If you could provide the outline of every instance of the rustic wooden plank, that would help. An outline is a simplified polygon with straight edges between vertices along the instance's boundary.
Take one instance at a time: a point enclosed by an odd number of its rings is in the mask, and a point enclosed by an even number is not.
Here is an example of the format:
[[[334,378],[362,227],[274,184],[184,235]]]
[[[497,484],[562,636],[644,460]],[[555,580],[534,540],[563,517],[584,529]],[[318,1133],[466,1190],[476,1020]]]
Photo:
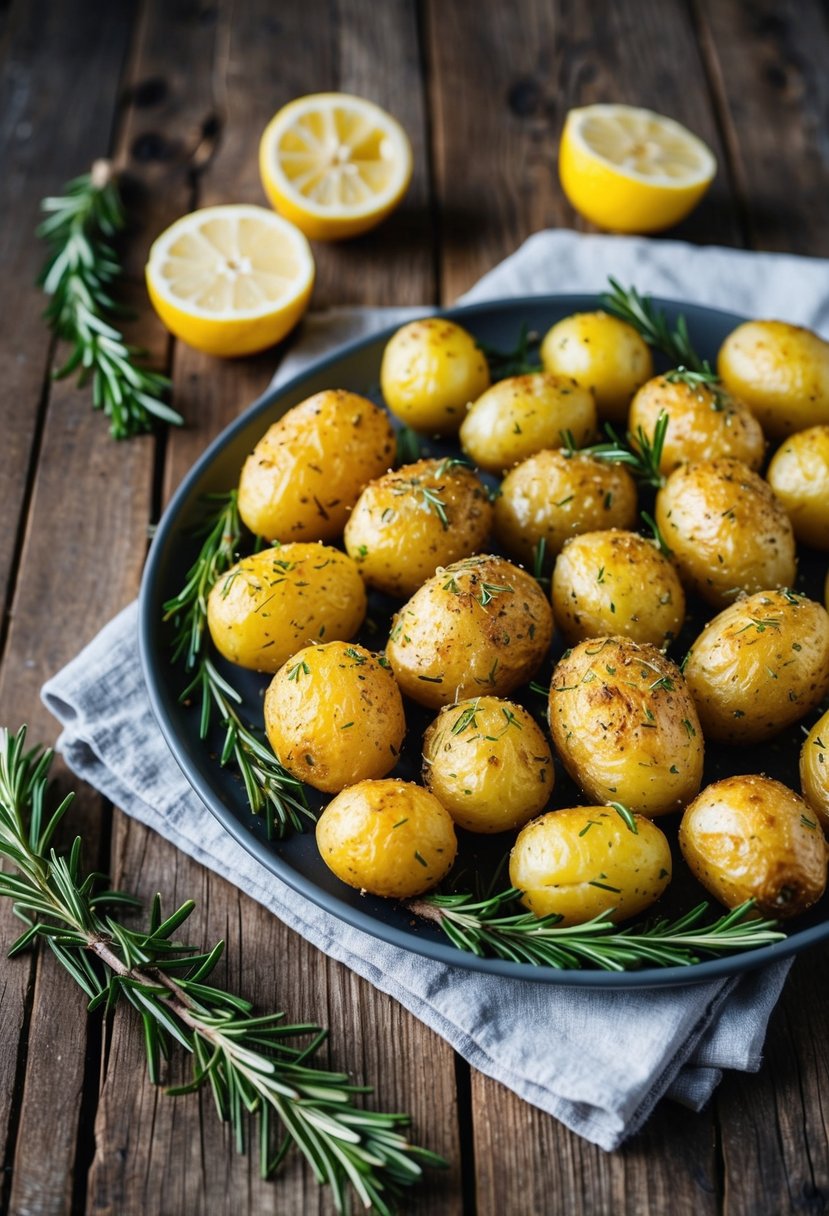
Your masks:
[[[475,1103],[475,1154],[477,1181],[477,1210],[480,1216],[492,1216],[513,1211],[565,1213],[569,1216],[593,1216],[604,1211],[639,1216],[670,1212],[678,1216],[712,1216],[720,1210],[711,1121],[668,1103],[643,1132],[616,1154],[607,1154],[569,1131],[537,1110],[516,1100],[503,1086],[473,1073],[473,1095]],[[520,1179],[520,1207],[516,1207],[516,1188]]]
[[[0,480],[6,512],[5,526],[0,531],[0,587],[6,604],[6,589],[15,564],[24,517],[33,448],[36,444],[51,350],[49,334],[41,319],[45,300],[35,283],[45,250],[34,234],[41,197],[59,190],[64,181],[88,169],[92,159],[108,147],[117,86],[134,8],[133,2],[114,6],[95,0],[81,7],[36,0],[12,7],[4,16],[4,53],[0,84],[0,209],[0,280],[4,291],[3,329],[4,339],[0,355],[0,402],[3,419],[3,441],[0,445]]]
[[[33,232],[39,199],[88,166],[108,145],[122,65],[135,5],[86,4],[81,11],[34,1],[4,14],[4,68],[0,85],[0,198],[4,219],[0,243],[0,276],[5,292],[4,346],[0,356],[4,440],[0,448],[0,476],[8,515],[0,542],[0,581],[11,615],[6,656],[0,675],[0,721],[13,727],[27,719],[33,740],[51,740],[55,727],[38,703],[41,679],[67,660],[84,637],[118,607],[122,588],[120,566],[130,578],[129,532],[123,508],[108,510],[101,480],[100,454],[109,442],[100,416],[92,419],[88,396],[63,385],[55,393],[43,443],[44,472],[37,477],[13,601],[19,535],[29,504],[30,462],[38,450],[52,346],[41,318],[44,299],[33,283],[43,254]],[[4,1032],[0,1045],[0,1147],[5,1171],[0,1186],[0,1209],[54,1212],[69,1210],[77,1128],[77,1096],[82,1088],[86,1025],[81,996],[49,956],[35,966],[32,960],[0,961]],[[97,823],[100,801],[92,796],[80,804],[76,822]],[[7,942],[21,930],[6,906],[0,908],[0,933]],[[110,572],[101,565],[98,543],[111,548],[118,567]],[[90,555],[88,584],[77,578],[85,553]],[[126,463],[125,493],[129,494],[131,462]],[[66,1094],[66,1106],[54,1103],[55,1091]],[[122,538],[111,529],[125,528]]]
[[[412,48],[417,40],[410,5],[331,4],[314,0],[300,12],[295,7],[248,3],[219,9],[212,48],[202,48],[203,64],[191,63],[186,43],[170,41],[168,5],[148,4],[135,78],[165,83],[162,115],[139,115],[145,135],[163,129],[164,143],[174,150],[187,146],[182,130],[199,131],[213,115],[220,134],[212,156],[191,179],[197,190],[186,206],[232,200],[263,201],[255,160],[259,133],[274,110],[293,95],[313,89],[342,88],[364,93],[393,108],[411,131],[416,149],[425,146],[421,87]],[[146,896],[159,889],[178,899],[194,894],[201,906],[192,933],[228,937],[227,981],[266,1008],[278,1004],[296,1018],[315,1018],[332,1027],[332,1061],[378,1087],[377,1103],[413,1113],[417,1137],[456,1162],[455,1173],[440,1177],[441,1211],[458,1211],[458,1150],[452,1051],[391,1002],[329,961],[232,887],[214,877],[120,814],[115,821],[113,848],[119,874]],[[96,1155],[90,1175],[88,1207],[91,1212],[199,1211],[330,1212],[330,1204],[299,1160],[293,1160],[276,1186],[258,1180],[255,1156],[240,1160],[205,1098],[165,1101],[143,1076],[141,1037],[127,1017],[114,1023],[96,1123]],[[399,298],[402,278],[407,299],[421,301],[435,294],[431,255],[418,249],[425,238],[426,157],[421,154],[413,194],[416,206],[405,220],[414,234],[406,248],[398,236],[367,236],[344,251],[314,246],[320,269],[317,303],[352,299],[373,304]],[[174,356],[175,401],[191,425],[168,436],[163,494],[165,498],[208,441],[267,385],[280,352],[238,362],[213,361],[177,343]],[[154,198],[165,187],[181,193],[181,165],[172,151],[167,174],[156,165],[149,174],[135,164],[136,135],[123,141],[127,164],[155,226],[163,226]],[[425,1188],[407,1210],[434,1211],[434,1189]],[[215,80],[215,92],[207,99],[205,80]],[[280,72],[273,71],[277,44]]]
[[[694,0],[705,56],[719,106],[720,119],[730,153],[734,185],[739,196],[751,245],[758,248],[825,256],[829,251],[829,233],[825,222],[829,164],[826,147],[826,116],[829,105],[829,15],[820,0]]]
[[[426,4],[439,221],[442,238],[442,299],[451,300],[538,229],[559,226],[587,228],[566,202],[558,182],[556,164],[558,141],[566,112],[574,106],[610,100],[648,106],[679,119],[706,140],[724,166],[725,156],[705,86],[702,65],[693,28],[683,4],[644,0],[609,5],[597,0],[528,0],[519,7],[458,0],[450,5],[431,0]],[[740,234],[729,199],[727,173],[721,171],[708,196],[689,219],[668,235],[697,241],[734,243]],[[569,284],[550,283],[550,290],[573,290]]]
[[[762,1070],[756,1075],[728,1074],[718,1092],[717,1104],[722,1132],[725,1181],[725,1216],[775,1216],[783,1211],[824,1212],[829,1191],[829,1112],[825,1096],[829,1087],[829,951],[822,947],[797,960],[780,1003],[771,1020]]]

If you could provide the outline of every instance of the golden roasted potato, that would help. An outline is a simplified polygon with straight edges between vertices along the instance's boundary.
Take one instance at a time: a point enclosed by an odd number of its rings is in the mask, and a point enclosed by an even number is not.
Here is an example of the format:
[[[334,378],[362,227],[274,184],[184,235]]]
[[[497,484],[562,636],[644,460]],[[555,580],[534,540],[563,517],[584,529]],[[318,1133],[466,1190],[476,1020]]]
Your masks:
[[[711,620],[690,648],[684,668],[685,679],[696,704],[706,738],[732,744],[754,743],[769,739],[816,707],[829,689],[829,615],[821,605],[793,592],[772,590],[739,600]]]
[[[729,909],[752,898],[761,914],[777,918],[791,917],[805,911],[821,897],[826,886],[827,852],[823,834],[803,800],[781,783],[762,775],[732,776],[708,786],[685,810],[679,829],[679,843],[686,862],[701,884]]]
[[[673,552],[683,582],[718,609],[733,601],[741,591],[751,593],[768,588],[791,586],[795,582],[796,564],[794,535],[786,511],[763,479],[739,461],[727,457],[678,467],[657,494],[655,513],[660,532]]]
[[[303,648],[292,656],[275,675],[265,695],[264,714],[266,732],[275,754],[289,773],[321,791],[335,793],[362,780],[385,777],[396,764],[406,730],[402,696],[385,659],[356,644],[336,641]]]
[[[271,541],[331,540],[341,534],[350,512],[365,485],[391,466],[395,450],[394,434],[386,413],[367,398],[342,390],[321,391],[294,407],[268,429],[244,464],[239,485],[238,503],[240,516],[251,531]]]
[[[497,474],[543,449],[553,449],[565,446],[565,432],[571,432],[577,448],[589,442],[596,430],[596,406],[591,392],[571,379],[546,373],[532,373],[504,379],[496,383],[473,402],[460,428],[461,447],[480,468]]]
[[[565,767],[587,797],[597,802],[617,801],[649,818],[682,809],[699,791],[703,765],[703,740],[696,709],[679,669],[655,647],[619,637],[608,637],[582,642],[561,659],[554,671],[549,694],[548,716],[555,748]]]
[[[630,531],[605,530],[585,533],[567,541],[556,562],[552,580],[552,600],[554,617],[568,643],[572,645],[583,640],[615,634],[664,649],[679,633],[685,615],[685,596],[678,576],[672,564],[650,540]]]
[[[384,399],[391,412],[414,430],[445,435],[456,435],[469,403],[482,394],[490,383],[489,368],[485,357],[472,336],[461,326],[444,318],[434,317],[410,322],[397,331],[386,345],[381,363],[381,386]]]
[[[529,563],[533,561],[539,544],[543,540],[545,556],[554,558],[570,536],[610,527],[631,528],[637,519],[637,492],[634,480],[622,465],[605,462],[582,454],[569,455],[559,450],[543,450],[528,458],[509,472],[502,482],[495,504],[495,537],[513,557]]]
[[[653,362],[650,349],[635,329],[622,320],[602,311],[572,315],[555,324],[547,333],[542,341],[540,354],[545,371],[572,378],[593,392],[600,417],[620,422],[625,420],[631,398],[638,388],[653,375]]]
[[[502,558],[490,555],[469,558],[437,571],[395,615],[386,653],[403,692],[425,706],[435,708],[478,694],[506,695],[533,676],[549,650],[553,629],[552,609],[536,581],[528,573]]]
[[[379,896],[404,899],[420,895],[440,882],[451,869],[458,848],[452,818],[432,794],[417,784],[387,779],[378,781],[363,781],[344,790],[329,803],[317,822],[316,840],[323,861],[343,883]]]
[[[553,760],[547,740],[529,713],[519,705],[493,696],[483,696],[444,707],[426,731],[423,742],[423,782],[448,811],[457,825],[472,832],[496,833],[521,827],[546,805],[554,783]]]
[[[771,460],[766,475],[771,488],[789,515],[797,540],[806,545],[829,551],[829,424],[813,427],[794,434],[784,441]]]
[[[659,467],[660,471],[667,475],[683,462],[694,463],[728,456],[737,459],[757,471],[763,462],[765,441],[760,424],[746,406],[722,387],[688,383],[678,378],[680,371],[652,378],[638,390],[631,404],[628,422],[629,432],[635,437],[640,428],[649,439],[653,436],[660,414],[666,413],[668,421]]]
[[[800,757],[800,778],[803,797],[817,815],[824,832],[829,834],[829,709],[812,727],[803,744]]]
[[[634,831],[614,808],[606,805],[568,808],[547,813],[527,825],[519,835],[510,855],[509,872],[511,885],[522,891],[522,903],[538,916],[560,914],[562,926],[581,924],[609,910],[614,921],[621,922],[643,911],[661,896],[671,879],[672,863],[670,847],[664,833],[648,819],[638,815],[633,816]]]
[[[439,567],[475,553],[489,534],[493,512],[486,489],[472,470],[460,461],[431,459],[407,465],[372,482],[363,491],[346,526],[344,537],[346,550],[357,563],[367,584],[393,596],[408,597]]]
[[[241,560],[215,583],[208,598],[207,623],[214,645],[225,658],[248,669],[275,673],[298,648],[315,641],[349,639],[359,630],[366,613],[366,591],[355,562],[339,551],[326,545],[299,542],[265,550]]]
[[[718,356],[718,371],[728,389],[748,406],[770,438],[780,438],[812,426],[829,424],[829,344],[810,330],[778,321],[750,321],[739,326],[725,339]]]

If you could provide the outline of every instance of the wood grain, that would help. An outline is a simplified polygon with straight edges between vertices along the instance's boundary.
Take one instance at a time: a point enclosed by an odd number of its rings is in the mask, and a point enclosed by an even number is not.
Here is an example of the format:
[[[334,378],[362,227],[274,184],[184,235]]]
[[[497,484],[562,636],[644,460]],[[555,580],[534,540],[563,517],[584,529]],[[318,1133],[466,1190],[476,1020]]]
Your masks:
[[[745,0],[723,4],[712,0],[694,0],[704,53],[717,100],[721,125],[728,145],[731,174],[739,198],[749,243],[756,248],[826,256],[829,251],[829,230],[826,221],[829,180],[829,147],[827,143],[827,114],[829,110],[829,11],[817,0]]]
[[[557,148],[564,117],[571,107],[606,100],[649,106],[679,119],[700,135],[725,162],[693,27],[684,6],[659,0],[630,0],[610,5],[598,0],[525,0],[518,13],[510,6],[459,0],[450,5],[433,0],[426,4],[433,121],[437,211],[442,239],[441,298],[451,300],[538,229],[559,226],[586,228],[563,197],[557,178]],[[697,211],[670,235],[698,241],[732,243],[740,239],[739,228],[729,196],[727,174],[722,173]],[[573,290],[569,284],[550,283],[550,290]]]

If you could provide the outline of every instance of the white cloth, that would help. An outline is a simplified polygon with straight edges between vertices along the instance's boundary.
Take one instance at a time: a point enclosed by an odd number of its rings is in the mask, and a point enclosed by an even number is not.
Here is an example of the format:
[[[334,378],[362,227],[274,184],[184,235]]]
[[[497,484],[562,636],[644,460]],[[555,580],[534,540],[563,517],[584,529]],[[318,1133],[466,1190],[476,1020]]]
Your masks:
[[[667,1095],[697,1110],[707,1101],[725,1069],[757,1070],[769,1016],[789,970],[787,962],[724,981],[656,991],[606,992],[505,980],[437,963],[388,945],[338,921],[284,885],[236,844],[202,805],[182,775],[165,744],[150,709],[137,655],[137,609],[131,604],[88,647],[43,688],[44,701],[64,726],[58,745],[70,767],[128,813],[166,837],[186,853],[245,890],[303,936],[389,994],[449,1041],[470,1063],[603,1148],[612,1149],[641,1127],[660,1098]],[[645,291],[760,316],[778,317],[824,329],[829,325],[829,276],[825,263],[781,255],[760,255],[668,242],[550,232],[536,235],[466,295],[468,301],[508,295],[601,290],[609,273]],[[308,317],[297,345],[280,367],[280,382],[338,343],[426,310],[339,310]]]

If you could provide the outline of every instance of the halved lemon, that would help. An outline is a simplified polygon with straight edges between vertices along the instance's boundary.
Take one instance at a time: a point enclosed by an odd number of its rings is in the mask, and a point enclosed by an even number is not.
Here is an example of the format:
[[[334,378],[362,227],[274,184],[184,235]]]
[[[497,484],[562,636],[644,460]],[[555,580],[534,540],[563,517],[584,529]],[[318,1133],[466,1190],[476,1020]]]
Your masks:
[[[274,208],[300,228],[310,238],[322,240],[344,239],[369,230],[387,216],[401,201],[412,175],[412,153],[408,137],[400,124],[379,106],[362,98],[342,93],[321,93],[298,98],[281,109],[266,127],[260,142],[260,172],[264,188]]]
[[[146,281],[151,301],[165,327],[188,344],[211,355],[240,356],[265,349],[282,339],[297,323],[308,307],[316,269],[307,239],[297,228],[265,207],[237,204],[204,208],[183,216],[153,242],[146,268]]]
[[[599,104],[571,110],[567,116],[559,148],[559,175],[564,192],[576,210],[593,223],[608,230],[628,233],[657,231],[672,226],[690,212],[708,188],[716,172],[716,159],[705,143],[676,121],[648,110],[619,104]]]

